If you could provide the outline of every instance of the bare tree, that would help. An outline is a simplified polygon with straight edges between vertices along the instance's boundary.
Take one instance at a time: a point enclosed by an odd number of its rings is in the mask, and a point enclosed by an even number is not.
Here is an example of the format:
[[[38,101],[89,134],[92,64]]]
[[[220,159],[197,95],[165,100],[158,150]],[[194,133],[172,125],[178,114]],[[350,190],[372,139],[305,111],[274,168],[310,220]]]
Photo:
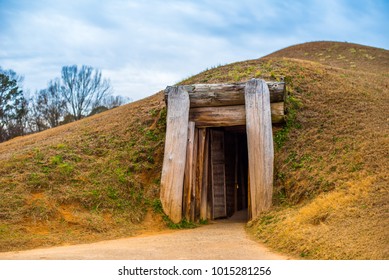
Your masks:
[[[102,78],[101,71],[97,70],[92,67],[83,65],[80,70],[76,65],[71,66],[64,66],[62,69],[62,79],[63,83],[61,91],[68,105],[69,109],[75,120],[78,120],[87,115],[95,108],[100,106],[103,99],[111,94],[112,89],[109,80]]]
[[[31,107],[29,111],[29,120],[28,124],[30,132],[35,133],[33,132],[38,132],[43,131],[49,128],[49,127],[43,116],[40,111],[39,111],[34,99],[31,99]]]
[[[102,101],[102,105],[106,107],[108,108],[106,109],[112,109],[128,103],[132,101],[131,98],[125,97],[119,95],[115,96],[112,95],[108,96]]]
[[[106,96],[101,102],[101,105],[93,108],[90,113],[89,116],[90,116],[101,113],[108,110],[115,108],[128,103],[132,101],[131,98],[125,97],[118,95],[117,96],[109,95],[110,96]]]
[[[32,118],[37,131],[41,131],[45,129],[55,127],[59,125],[66,112],[67,107],[66,102],[61,92],[61,87],[59,78],[49,82],[47,89],[40,90],[36,95],[32,108]]]

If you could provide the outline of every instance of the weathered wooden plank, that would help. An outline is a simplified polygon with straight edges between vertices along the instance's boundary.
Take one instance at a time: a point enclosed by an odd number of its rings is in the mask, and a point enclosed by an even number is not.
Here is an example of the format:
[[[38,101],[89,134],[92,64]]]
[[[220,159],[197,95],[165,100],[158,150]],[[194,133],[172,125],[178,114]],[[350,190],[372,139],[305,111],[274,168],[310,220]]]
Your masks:
[[[271,121],[273,124],[277,124],[284,123],[285,121],[285,107],[284,102],[278,102],[276,103],[272,103],[270,104],[271,114]]]
[[[196,199],[196,209],[195,218],[196,220],[200,219],[204,219],[205,220],[203,216],[202,218],[201,212],[203,208],[202,203],[204,198],[203,196],[204,188],[204,180],[203,180],[205,165],[205,154],[206,146],[205,148],[206,140],[206,130],[205,128],[201,128],[199,129],[198,130],[198,153],[197,164],[196,179],[197,177],[196,186],[196,194],[197,192]]]
[[[244,90],[246,83],[234,83],[230,84],[202,84],[188,85],[184,86],[185,90],[188,92],[190,100],[190,108],[203,107],[224,106],[241,105],[245,104],[244,94]],[[285,88],[285,82],[272,82],[268,81],[270,82],[266,82],[269,88],[270,94],[270,103],[279,102],[284,102],[286,93]],[[165,101],[167,97],[166,93],[170,87],[167,87],[165,91]]]
[[[187,221],[191,220],[192,199],[193,177],[194,172],[193,171],[194,152],[195,138],[195,123],[190,121],[189,120],[188,129],[187,146],[186,151],[186,155],[185,172],[183,188],[184,188],[183,197],[183,214]]]
[[[216,130],[211,130],[211,167],[212,185],[213,219],[224,217],[227,215],[226,208],[226,196],[225,173],[224,146],[224,132]]]
[[[189,110],[189,97],[187,92],[181,87],[174,87],[169,90],[168,95],[168,107],[166,123],[166,134],[164,156],[161,178],[161,184],[160,197],[163,209],[173,222],[177,223],[181,221],[182,217],[182,206],[183,184],[186,156]]]
[[[207,132],[208,158],[208,171],[207,182],[208,186],[207,191],[207,219],[211,220],[212,218],[213,220],[213,198],[212,179],[212,169],[211,150],[211,135],[212,129],[207,128]]]
[[[251,220],[253,216],[252,199],[250,184],[250,170],[247,178],[248,184],[248,219]],[[254,217],[256,217],[255,215]]]
[[[191,171],[192,172],[191,179],[192,179],[191,186],[191,202],[190,221],[195,221],[196,219],[195,217],[196,207],[197,185],[197,172],[198,142],[198,130],[199,129],[195,128],[194,133],[193,154],[193,158],[191,164],[192,164]]]
[[[202,185],[201,196],[200,217],[200,219],[206,220],[211,218],[210,211],[210,209],[208,201],[208,197],[210,192],[209,189],[209,153],[209,136],[210,134],[208,129],[204,128],[205,134],[205,143],[204,148],[205,148],[204,152],[203,171]]]
[[[235,106],[213,107],[206,107],[194,108],[190,109],[190,120],[196,122],[197,127],[214,127],[231,126],[244,125],[246,121],[245,110],[244,105],[239,105]]]
[[[246,124],[246,110],[244,105],[237,105],[235,106],[209,107],[205,107],[191,108],[189,115],[189,120],[196,122],[196,127],[218,127],[237,126]],[[272,123],[283,123],[285,115],[284,114],[284,102],[280,102],[276,103],[271,103],[271,115]]]
[[[246,110],[246,128],[248,148],[249,168],[249,187],[251,203],[251,218],[255,219],[262,211],[267,210],[271,206],[273,186],[273,167],[274,155],[272,133],[271,116],[269,90],[264,80],[253,79],[247,82],[245,90]]]

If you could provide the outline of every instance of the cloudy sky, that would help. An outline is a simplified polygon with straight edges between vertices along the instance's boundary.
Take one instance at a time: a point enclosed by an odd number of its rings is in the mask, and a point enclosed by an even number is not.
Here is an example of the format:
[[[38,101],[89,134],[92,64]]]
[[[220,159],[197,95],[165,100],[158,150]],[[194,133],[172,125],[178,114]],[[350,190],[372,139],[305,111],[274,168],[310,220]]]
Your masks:
[[[61,67],[65,65],[89,65],[102,70],[103,75],[111,80],[115,93],[137,100],[150,95],[185,78],[211,67],[238,61],[257,58],[291,45],[311,41],[324,40],[345,41],[389,49],[389,1],[385,0],[243,0],[187,0],[150,0],[146,1],[136,0],[0,0],[0,68],[14,70],[25,77],[24,87],[32,92],[46,87],[48,81],[60,75]]]

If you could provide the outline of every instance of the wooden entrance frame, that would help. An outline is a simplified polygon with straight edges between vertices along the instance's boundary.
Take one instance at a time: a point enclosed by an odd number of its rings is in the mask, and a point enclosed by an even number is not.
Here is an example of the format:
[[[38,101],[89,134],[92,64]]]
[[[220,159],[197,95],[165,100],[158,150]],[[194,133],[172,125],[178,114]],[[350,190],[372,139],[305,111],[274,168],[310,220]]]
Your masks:
[[[225,84],[202,84],[166,87],[165,98],[167,105],[167,111],[165,151],[161,179],[161,188],[160,197],[163,209],[173,222],[178,223],[184,218],[190,221],[212,219],[212,206],[209,202],[209,194],[207,193],[210,164],[208,160],[210,137],[206,129],[210,127],[224,127],[245,125],[246,129],[248,149],[249,215],[252,219],[271,206],[273,183],[273,167],[274,155],[272,133],[272,123],[283,123],[284,116],[285,82],[266,82],[260,79],[253,79],[245,83]]]

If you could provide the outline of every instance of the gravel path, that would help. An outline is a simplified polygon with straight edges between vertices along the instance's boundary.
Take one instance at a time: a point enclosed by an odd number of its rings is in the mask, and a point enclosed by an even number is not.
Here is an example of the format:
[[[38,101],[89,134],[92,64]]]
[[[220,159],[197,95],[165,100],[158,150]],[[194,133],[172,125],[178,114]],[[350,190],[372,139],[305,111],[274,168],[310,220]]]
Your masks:
[[[0,253],[0,259],[69,259],[73,260],[90,259],[97,260],[101,259],[106,260],[122,259],[135,260],[139,259],[144,260],[167,259],[217,259],[221,260],[236,259],[265,259],[269,260],[278,259],[287,259],[287,257],[270,252],[267,248],[252,240],[250,238],[245,231],[243,222],[227,221],[218,221],[208,225],[199,227],[194,229],[182,230],[151,235],[142,235],[135,237],[100,242],[89,244],[66,246],[15,252]]]

